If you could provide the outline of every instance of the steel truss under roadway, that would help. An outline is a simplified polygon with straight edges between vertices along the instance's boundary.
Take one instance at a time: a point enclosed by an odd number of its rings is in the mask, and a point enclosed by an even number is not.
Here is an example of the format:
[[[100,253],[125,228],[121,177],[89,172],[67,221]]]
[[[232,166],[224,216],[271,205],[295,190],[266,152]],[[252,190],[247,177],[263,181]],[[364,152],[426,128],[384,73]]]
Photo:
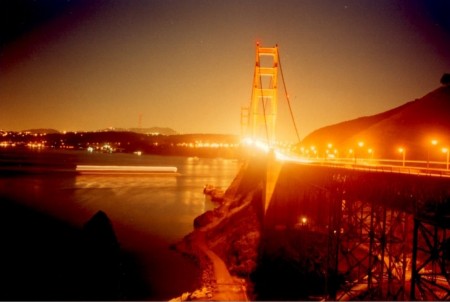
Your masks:
[[[450,179],[411,175],[350,170],[346,169],[290,164],[285,164],[282,168],[269,205],[265,224],[273,226],[291,222],[301,215],[307,215],[310,229],[319,232],[328,233],[327,264],[330,277],[329,282],[333,282],[332,276],[345,276],[345,284],[338,289],[329,289],[328,298],[335,300],[448,300],[450,296],[450,233]]]

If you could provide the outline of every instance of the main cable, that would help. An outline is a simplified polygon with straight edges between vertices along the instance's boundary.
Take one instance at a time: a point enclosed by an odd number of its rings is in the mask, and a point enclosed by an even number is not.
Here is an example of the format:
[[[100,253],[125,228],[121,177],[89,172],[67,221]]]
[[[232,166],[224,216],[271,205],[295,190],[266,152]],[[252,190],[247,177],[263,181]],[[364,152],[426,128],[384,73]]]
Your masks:
[[[280,71],[282,79],[284,91],[285,91],[285,95],[288,105],[289,110],[296,134],[298,141],[299,144],[301,142],[299,134],[296,123],[294,117],[289,98],[283,73],[281,62],[280,58],[279,51],[277,51],[279,67],[280,67]],[[277,46],[277,50],[278,48],[278,44]]]

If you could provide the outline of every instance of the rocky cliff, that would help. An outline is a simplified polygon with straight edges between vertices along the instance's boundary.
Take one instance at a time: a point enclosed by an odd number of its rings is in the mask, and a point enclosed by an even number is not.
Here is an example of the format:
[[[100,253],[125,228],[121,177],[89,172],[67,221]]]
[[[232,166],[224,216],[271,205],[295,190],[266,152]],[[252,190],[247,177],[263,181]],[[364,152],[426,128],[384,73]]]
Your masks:
[[[244,163],[239,173],[225,193],[223,201],[218,207],[201,215],[195,219],[194,224],[195,229],[180,242],[175,245],[175,249],[195,259],[203,270],[203,288],[193,293],[185,293],[179,300],[215,300],[230,299],[235,300],[252,299],[252,284],[250,278],[251,273],[256,269],[262,221],[262,201],[261,196],[265,165],[261,160]],[[227,272],[221,271],[220,262],[225,264]],[[232,277],[227,279],[227,274]],[[227,280],[228,285],[223,280]]]

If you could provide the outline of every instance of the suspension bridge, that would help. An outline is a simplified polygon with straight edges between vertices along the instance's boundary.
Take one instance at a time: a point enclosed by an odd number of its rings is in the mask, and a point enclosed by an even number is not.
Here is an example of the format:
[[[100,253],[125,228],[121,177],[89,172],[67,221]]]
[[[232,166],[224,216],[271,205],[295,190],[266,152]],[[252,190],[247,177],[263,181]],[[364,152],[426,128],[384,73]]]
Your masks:
[[[263,150],[267,155],[262,172],[264,180],[263,202],[264,232],[277,234],[291,230],[313,234],[316,239],[303,243],[304,248],[315,245],[319,239],[322,250],[318,253],[324,274],[326,299],[334,300],[450,300],[450,208],[450,180],[447,167],[432,169],[424,162],[409,166],[403,162],[359,160],[355,158],[329,161],[325,158],[306,158],[277,148],[275,133],[278,105],[278,79],[280,75],[284,93],[297,137],[300,142],[282,70],[278,46],[272,47],[262,47],[257,43],[251,100],[249,106],[241,109],[241,135],[249,148]]]

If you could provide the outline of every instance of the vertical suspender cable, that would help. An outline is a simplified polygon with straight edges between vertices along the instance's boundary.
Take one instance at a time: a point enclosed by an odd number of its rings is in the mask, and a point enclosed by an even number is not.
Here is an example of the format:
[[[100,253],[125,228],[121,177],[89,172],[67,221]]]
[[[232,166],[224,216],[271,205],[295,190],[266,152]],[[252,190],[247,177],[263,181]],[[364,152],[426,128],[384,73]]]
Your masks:
[[[300,143],[300,138],[299,134],[294,117],[290,102],[288,93],[286,87],[286,85],[282,69],[281,60],[280,61],[279,51],[277,51],[278,57],[278,63],[280,67],[280,69],[283,85],[285,93],[285,95],[288,105],[291,117],[297,137],[298,143]]]

